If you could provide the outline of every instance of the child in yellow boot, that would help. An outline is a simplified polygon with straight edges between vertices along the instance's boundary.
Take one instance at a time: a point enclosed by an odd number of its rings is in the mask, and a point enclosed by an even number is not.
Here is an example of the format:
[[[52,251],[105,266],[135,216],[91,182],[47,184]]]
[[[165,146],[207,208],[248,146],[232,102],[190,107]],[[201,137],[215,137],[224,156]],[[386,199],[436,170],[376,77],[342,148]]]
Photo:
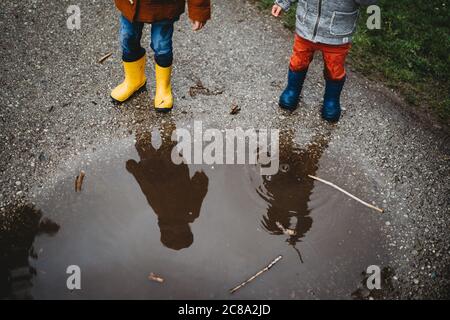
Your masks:
[[[122,49],[122,57],[126,79],[111,92],[111,97],[118,102],[123,102],[130,98],[133,94],[145,88],[146,84],[145,68],[146,60],[146,51],[141,46],[142,31],[145,23],[151,23],[151,47],[154,52],[156,80],[156,90],[154,103],[157,111],[170,111],[173,107],[173,98],[171,86],[171,80],[173,56],[172,39],[174,28],[174,24],[185,10],[186,0],[173,0],[169,1],[153,0],[115,0],[115,4],[122,14],[120,18],[120,38]],[[193,24],[193,31],[201,30],[210,17],[210,0],[187,0],[189,16]]]

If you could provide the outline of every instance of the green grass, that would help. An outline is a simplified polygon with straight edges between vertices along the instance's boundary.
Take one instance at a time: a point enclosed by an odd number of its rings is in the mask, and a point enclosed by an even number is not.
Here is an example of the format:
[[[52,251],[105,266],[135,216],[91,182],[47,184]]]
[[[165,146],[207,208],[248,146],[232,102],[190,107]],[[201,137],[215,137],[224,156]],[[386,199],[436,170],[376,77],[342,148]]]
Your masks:
[[[381,9],[382,21],[381,30],[368,30],[366,26],[367,15],[364,8],[361,12],[358,31],[354,37],[353,46],[350,57],[353,67],[372,78],[380,80],[401,93],[410,104],[423,106],[432,112],[442,121],[446,123],[450,122],[450,9],[446,1],[438,0],[417,1],[413,2],[406,0],[380,0],[379,5]],[[283,22],[289,29],[295,29],[295,5],[283,18]],[[273,5],[273,0],[259,0],[264,8],[269,8]]]

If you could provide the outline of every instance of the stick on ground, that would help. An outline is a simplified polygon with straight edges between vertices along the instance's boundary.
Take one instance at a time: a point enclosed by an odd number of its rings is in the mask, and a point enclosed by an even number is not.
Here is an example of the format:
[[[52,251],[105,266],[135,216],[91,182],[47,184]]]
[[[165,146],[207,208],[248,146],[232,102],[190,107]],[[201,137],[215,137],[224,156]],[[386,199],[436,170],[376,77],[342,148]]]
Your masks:
[[[246,285],[261,275],[265,272],[271,269],[276,263],[282,259],[282,256],[280,255],[275,259],[267,266],[263,269],[247,280],[243,282],[239,285],[230,290],[230,294],[232,294]]]
[[[111,53],[113,52],[109,53],[101,57],[97,62],[101,64],[107,59],[112,56],[113,53]]]
[[[370,208],[382,213],[384,212],[384,210],[368,203],[360,199],[341,188],[337,186],[332,183],[320,178],[311,175],[307,175],[311,178],[315,180],[319,181],[328,185],[338,190],[355,200]]]

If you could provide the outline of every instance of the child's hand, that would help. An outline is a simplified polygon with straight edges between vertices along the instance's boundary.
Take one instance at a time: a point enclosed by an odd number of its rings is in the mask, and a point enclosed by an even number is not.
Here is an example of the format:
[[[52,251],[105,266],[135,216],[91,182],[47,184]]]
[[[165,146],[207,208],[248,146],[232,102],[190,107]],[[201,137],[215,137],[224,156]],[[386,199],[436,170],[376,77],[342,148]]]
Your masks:
[[[204,27],[205,23],[198,21],[191,20],[192,24],[192,30],[194,31],[198,31],[202,29]]]
[[[272,15],[276,17],[279,17],[282,13],[283,8],[276,4],[272,7]]]

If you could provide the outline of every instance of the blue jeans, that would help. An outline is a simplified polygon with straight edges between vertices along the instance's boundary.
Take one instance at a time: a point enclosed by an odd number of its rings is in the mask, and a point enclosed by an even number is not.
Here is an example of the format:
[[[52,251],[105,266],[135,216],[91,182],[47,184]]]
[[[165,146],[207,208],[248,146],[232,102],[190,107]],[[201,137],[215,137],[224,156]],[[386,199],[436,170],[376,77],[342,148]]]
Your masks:
[[[162,20],[151,24],[151,47],[154,52],[156,63],[162,67],[168,67],[172,65],[173,59],[173,55],[172,38],[174,30],[174,24],[179,18],[171,20]],[[136,61],[143,57],[146,53],[145,49],[141,47],[142,30],[143,32],[144,23],[140,22],[131,22],[121,15],[120,20],[120,39],[122,50],[122,60],[126,62],[131,62]]]

